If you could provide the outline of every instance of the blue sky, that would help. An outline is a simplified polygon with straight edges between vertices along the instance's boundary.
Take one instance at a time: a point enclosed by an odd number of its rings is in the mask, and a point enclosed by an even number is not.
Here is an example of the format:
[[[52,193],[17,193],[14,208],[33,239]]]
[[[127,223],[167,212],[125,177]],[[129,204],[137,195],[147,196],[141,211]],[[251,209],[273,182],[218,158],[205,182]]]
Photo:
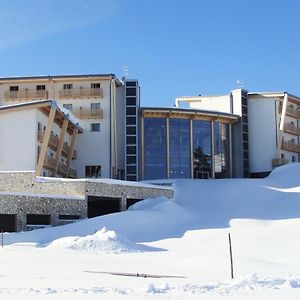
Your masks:
[[[236,80],[242,80],[243,87],[251,91],[286,91],[300,96],[300,20],[299,16],[300,1],[294,0],[205,0],[41,0],[0,0],[0,76],[39,75],[103,73],[114,73],[121,78],[123,65],[129,67],[129,78],[136,78],[140,81],[143,106],[173,106],[176,96],[206,94],[222,94],[238,87]]]

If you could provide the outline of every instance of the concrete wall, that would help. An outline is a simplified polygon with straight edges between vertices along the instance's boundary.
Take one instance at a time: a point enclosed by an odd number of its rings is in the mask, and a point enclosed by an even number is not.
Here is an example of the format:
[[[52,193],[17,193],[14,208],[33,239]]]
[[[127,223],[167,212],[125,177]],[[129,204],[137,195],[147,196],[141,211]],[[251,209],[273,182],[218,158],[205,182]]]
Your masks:
[[[248,99],[248,120],[249,142],[249,169],[251,173],[256,172],[266,172],[272,170],[272,159],[276,157],[276,148],[277,150],[276,141],[277,128],[276,123],[276,108],[274,99],[269,99],[260,98],[256,99]]]
[[[214,111],[218,111],[222,112],[229,113],[231,112],[230,95],[225,95],[223,96],[214,96],[204,97],[206,96],[197,97],[198,99],[190,102],[190,108],[209,110]]]
[[[78,135],[76,148],[78,151],[77,160],[73,160],[73,165],[76,169],[78,178],[85,178],[85,166],[96,166],[101,165],[101,177],[110,177],[110,80],[105,80],[103,81],[93,81],[94,82],[100,82],[103,93],[103,98],[73,99],[58,99],[56,100],[63,104],[72,104],[74,109],[90,109],[92,103],[100,103],[100,107],[103,112],[103,118],[99,119],[79,119],[80,125],[83,129],[83,134]],[[73,88],[80,88],[80,86],[88,88],[90,87],[91,82],[78,82],[77,85],[73,82]],[[100,123],[100,132],[91,132],[91,123]],[[63,83],[55,85],[58,94],[58,90],[62,89]]]
[[[16,111],[12,113],[1,113],[0,118],[0,171],[35,170],[36,162],[37,132],[36,126],[37,122],[37,117],[35,108],[30,110]]]

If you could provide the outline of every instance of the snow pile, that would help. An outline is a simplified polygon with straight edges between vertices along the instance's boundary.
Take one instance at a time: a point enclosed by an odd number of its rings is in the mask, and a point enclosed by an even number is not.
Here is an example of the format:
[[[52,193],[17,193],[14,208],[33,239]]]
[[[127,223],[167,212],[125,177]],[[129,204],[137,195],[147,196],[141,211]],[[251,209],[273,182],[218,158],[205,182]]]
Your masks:
[[[158,198],[141,201],[124,212],[106,215],[66,225],[20,233],[4,234],[4,249],[0,248],[1,268],[0,273],[1,281],[0,296],[5,296],[45,299],[98,299],[101,295],[103,299],[158,299],[213,300],[228,299],[233,300],[266,299],[279,300],[283,299],[296,300],[300,299],[300,243],[298,238],[300,225],[300,164],[295,163],[278,168],[268,177],[263,179],[183,180],[171,180],[175,195],[173,199]],[[231,276],[228,239],[229,231],[232,239],[234,280],[230,280]],[[167,277],[156,278],[128,277],[123,274],[163,274]],[[185,278],[173,278],[174,274]],[[87,255],[86,252],[99,255]]]
[[[293,163],[274,170],[269,177],[262,179],[229,179],[207,180],[173,180],[174,198],[170,199],[162,198],[148,199],[135,204],[127,211],[120,213],[112,214],[81,221],[63,226],[15,234],[6,235],[6,243],[10,244],[22,242],[31,242],[43,245],[63,237],[74,236],[84,236],[93,234],[100,228],[105,227],[116,232],[135,243],[151,242],[164,239],[182,237],[187,231],[214,228],[228,228],[231,219],[251,219],[276,220],[300,218],[300,163]]]
[[[146,246],[138,245],[128,240],[127,238],[123,237],[112,230],[108,230],[104,227],[93,235],[89,235],[82,237],[76,236],[66,237],[55,240],[46,247],[53,248],[67,248],[75,250],[84,251],[90,252],[95,254],[104,252],[107,253],[135,252],[140,252],[146,249]]]

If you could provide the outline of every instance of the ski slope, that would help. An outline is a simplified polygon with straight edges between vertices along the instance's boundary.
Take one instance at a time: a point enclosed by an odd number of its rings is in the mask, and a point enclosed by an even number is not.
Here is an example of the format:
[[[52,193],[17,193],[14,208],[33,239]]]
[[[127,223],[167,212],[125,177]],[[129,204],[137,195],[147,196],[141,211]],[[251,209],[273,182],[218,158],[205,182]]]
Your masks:
[[[4,234],[5,247],[0,250],[0,293],[1,299],[98,299],[154,299],[238,299],[300,299],[300,241],[299,237],[300,219],[300,164],[295,163],[275,169],[268,178],[262,179],[186,180],[172,180],[172,186],[175,191],[174,199],[159,198],[142,201],[124,212],[81,221],[68,225],[20,233]],[[93,272],[107,272],[160,275],[162,278],[149,278],[113,275]],[[230,279],[230,267],[228,237],[230,231],[232,240],[234,267],[234,280]],[[185,277],[183,278],[170,278],[163,275]]]

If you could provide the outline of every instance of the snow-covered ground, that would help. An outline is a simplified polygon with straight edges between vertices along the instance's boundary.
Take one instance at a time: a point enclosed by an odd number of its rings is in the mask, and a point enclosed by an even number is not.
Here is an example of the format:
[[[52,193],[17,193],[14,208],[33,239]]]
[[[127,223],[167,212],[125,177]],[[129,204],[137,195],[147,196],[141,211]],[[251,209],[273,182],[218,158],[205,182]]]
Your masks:
[[[300,299],[300,164],[291,164],[275,169],[267,179],[207,180],[175,180],[173,186],[175,193],[174,199],[157,198],[143,201],[131,207],[129,211],[81,221],[60,227],[47,228],[24,233],[4,234],[4,248],[0,250],[0,299],[116,299],[231,299],[236,300],[259,299]],[[115,275],[100,272],[164,275],[179,277],[148,278]],[[235,278],[231,281],[228,237],[231,232]]]

